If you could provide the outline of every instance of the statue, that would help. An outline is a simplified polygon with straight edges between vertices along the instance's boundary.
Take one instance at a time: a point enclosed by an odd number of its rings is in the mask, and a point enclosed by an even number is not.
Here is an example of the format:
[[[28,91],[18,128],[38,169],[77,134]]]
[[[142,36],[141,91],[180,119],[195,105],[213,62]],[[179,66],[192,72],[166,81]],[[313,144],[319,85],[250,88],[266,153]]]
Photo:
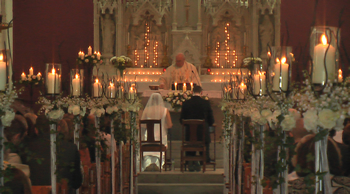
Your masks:
[[[113,15],[109,14],[106,13],[102,23],[102,29],[103,41],[103,45],[102,50],[105,56],[112,56],[113,54],[113,48],[115,40],[115,25],[113,20],[111,16]]]
[[[264,17],[263,21],[259,26],[259,35],[261,46],[261,50],[260,57],[262,58],[266,58],[267,48],[267,44],[272,45],[273,45],[274,30],[272,22],[271,22],[268,14],[267,13]]]

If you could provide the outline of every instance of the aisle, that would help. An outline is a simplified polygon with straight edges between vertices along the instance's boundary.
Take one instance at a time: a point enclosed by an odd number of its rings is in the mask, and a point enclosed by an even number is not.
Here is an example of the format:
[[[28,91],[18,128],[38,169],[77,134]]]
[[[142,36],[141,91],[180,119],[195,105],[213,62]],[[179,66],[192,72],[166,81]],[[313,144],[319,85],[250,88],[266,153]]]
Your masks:
[[[180,194],[222,194],[224,187],[224,180],[223,176],[224,170],[221,168],[214,171],[212,169],[208,169],[205,173],[201,172],[189,172],[187,171],[183,173],[179,171],[180,169],[178,168],[173,171],[151,172],[142,172],[137,178],[138,183],[137,188],[138,194]]]

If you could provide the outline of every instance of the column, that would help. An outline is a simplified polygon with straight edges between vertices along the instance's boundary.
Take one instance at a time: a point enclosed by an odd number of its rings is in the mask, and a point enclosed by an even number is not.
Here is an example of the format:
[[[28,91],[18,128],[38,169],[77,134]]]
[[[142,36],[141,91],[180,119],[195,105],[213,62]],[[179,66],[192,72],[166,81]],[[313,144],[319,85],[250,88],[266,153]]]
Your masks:
[[[99,36],[100,38],[99,31],[99,19],[100,15],[99,10],[99,2],[98,4],[97,0],[94,0],[94,6],[93,13],[94,17],[93,21],[94,29],[94,44],[93,46],[94,50],[98,50],[98,51],[100,50],[99,45],[100,47],[99,40]]]
[[[259,37],[258,39],[259,34],[258,33],[259,19],[259,15],[257,6],[258,6],[257,0],[253,0],[252,3],[252,7],[251,5],[252,10],[251,14],[252,19],[252,23],[251,42],[251,50],[253,54],[254,57],[258,57],[259,56],[258,49],[258,45]]]
[[[277,2],[275,8],[274,7],[275,12],[274,16],[275,20],[275,46],[280,46],[280,34],[281,26],[280,17],[281,13],[280,9],[281,3],[279,2]]]
[[[115,33],[117,42],[116,47],[116,52],[117,56],[120,56],[122,53],[123,45],[124,45],[122,41],[124,40],[122,39],[123,33],[123,19],[122,10],[123,12],[122,4],[121,0],[118,0],[117,9],[118,10],[116,30],[117,33],[116,34]]]
[[[173,17],[172,30],[177,30],[177,26],[176,11],[176,1],[178,0],[173,0]]]
[[[197,0],[198,4],[198,19],[197,26],[197,30],[202,30],[202,23],[201,19],[202,21],[201,16],[201,0]]]

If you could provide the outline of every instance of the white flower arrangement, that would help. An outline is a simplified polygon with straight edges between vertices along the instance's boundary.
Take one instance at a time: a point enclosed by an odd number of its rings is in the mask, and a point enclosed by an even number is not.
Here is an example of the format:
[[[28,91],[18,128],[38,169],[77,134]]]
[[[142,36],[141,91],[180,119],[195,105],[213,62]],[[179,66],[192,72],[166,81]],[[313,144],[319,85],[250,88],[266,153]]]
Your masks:
[[[123,70],[126,68],[126,64],[131,62],[132,60],[128,57],[123,55],[118,57],[115,56],[110,59],[110,61],[114,66],[116,68],[120,71],[121,75],[122,75]]]
[[[102,108],[92,108],[90,111],[90,115],[94,115],[98,117],[100,117],[105,114],[105,109],[101,107]]]
[[[1,124],[6,127],[10,126],[13,119],[14,119],[15,115],[15,114],[11,106],[15,100],[17,97],[18,99],[18,93],[19,93],[23,90],[21,89],[18,91],[15,88],[11,89],[8,87],[6,87],[6,89],[4,93],[0,93],[0,116]]]
[[[31,84],[38,85],[43,83],[44,79],[41,74],[38,73],[37,75],[28,75],[30,74],[23,76],[21,76],[21,78],[19,82],[20,83],[27,84]]]
[[[262,63],[262,59],[258,57],[247,57],[243,59],[244,66],[245,65],[247,65],[251,63],[256,64],[261,64]]]

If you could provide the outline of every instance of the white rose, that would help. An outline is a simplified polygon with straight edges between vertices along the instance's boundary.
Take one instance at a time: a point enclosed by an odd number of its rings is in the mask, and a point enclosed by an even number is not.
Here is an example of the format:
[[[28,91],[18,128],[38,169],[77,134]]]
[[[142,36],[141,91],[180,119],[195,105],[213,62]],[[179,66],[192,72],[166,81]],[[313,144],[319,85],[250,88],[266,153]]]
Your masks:
[[[76,105],[70,105],[68,108],[68,113],[72,114],[76,116],[80,114],[80,107]]]
[[[318,124],[325,129],[329,129],[330,130],[336,126],[336,121],[340,118],[340,114],[329,109],[323,109],[319,114],[319,120]]]
[[[181,102],[179,99],[176,103],[176,104],[180,105],[180,101]]]
[[[30,77],[29,76],[27,80],[29,81],[32,81],[32,78]]]
[[[111,114],[114,112],[114,108],[112,106],[108,106],[106,110],[106,113]]]
[[[81,109],[80,114],[82,116],[85,116],[86,112],[86,107],[82,107],[82,111]]]
[[[255,111],[251,114],[251,116],[252,122],[257,123],[261,122],[262,118],[262,117],[259,111],[257,110]]]
[[[101,108],[99,109],[97,109],[96,114],[97,117],[100,117],[105,114],[105,109]]]
[[[307,112],[303,113],[304,119],[304,126],[306,130],[311,131],[316,131],[318,119],[317,111],[315,110],[308,110]]]
[[[53,110],[48,113],[48,118],[52,120],[58,121],[62,119],[64,115],[64,111],[61,109],[56,109],[58,110]]]
[[[267,118],[271,116],[272,116],[272,114],[271,110],[267,109],[265,109],[261,111],[261,116],[265,118]]]
[[[178,96],[179,93],[178,92],[174,92],[174,96]]]
[[[90,61],[87,59],[85,59],[85,62],[88,63]]]
[[[170,98],[165,99],[169,102],[173,99],[171,98]]]
[[[291,131],[294,127],[295,129],[296,123],[296,121],[294,115],[288,114],[289,115],[285,115],[283,121],[281,122],[281,126],[284,131]]]
[[[1,117],[1,122],[3,126],[7,127],[11,126],[12,120],[14,120],[15,116],[15,112],[11,111],[7,111],[4,113],[6,114]]]

